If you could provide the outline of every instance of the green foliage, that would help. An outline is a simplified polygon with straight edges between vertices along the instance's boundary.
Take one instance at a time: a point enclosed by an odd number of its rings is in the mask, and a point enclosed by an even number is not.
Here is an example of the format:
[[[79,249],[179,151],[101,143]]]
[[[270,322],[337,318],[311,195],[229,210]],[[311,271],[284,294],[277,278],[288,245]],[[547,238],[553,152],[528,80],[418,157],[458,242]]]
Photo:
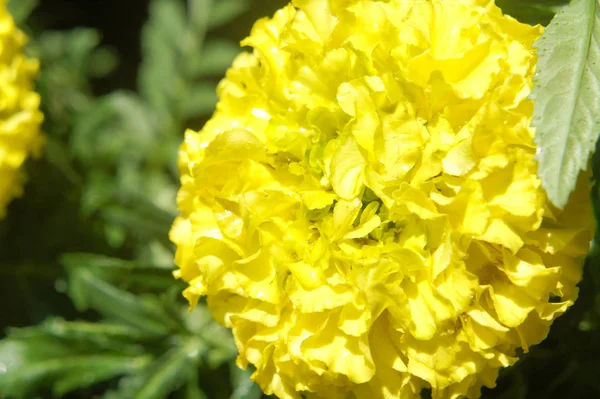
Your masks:
[[[236,352],[228,331],[214,323],[204,306],[200,306],[190,313],[185,305],[177,301],[180,286],[173,286],[162,295],[156,295],[136,284],[138,295],[115,286],[109,279],[123,280],[116,270],[135,270],[152,267],[96,255],[74,254],[63,258],[69,272],[69,296],[80,311],[96,311],[100,318],[96,322],[68,321],[53,317],[36,327],[12,330],[0,344],[0,356],[6,369],[0,376],[0,392],[6,395],[19,397],[28,396],[50,389],[57,396],[104,381],[113,381],[108,398],[165,398],[170,392],[182,389],[194,391],[198,397],[203,394],[197,383],[204,369],[217,369],[234,358]],[[155,276],[169,277],[169,269],[157,268]],[[246,381],[240,381],[240,388],[251,390]],[[152,283],[143,279],[145,286],[152,287]]]
[[[536,44],[539,58],[532,96],[535,100],[533,124],[536,128],[536,142],[538,146],[539,175],[551,201],[560,208],[564,207],[575,185],[579,171],[587,168],[589,158],[600,133],[600,55],[600,4],[595,0],[574,0],[571,4],[563,9],[550,24],[544,34]]]
[[[46,296],[45,301],[60,302],[59,293],[67,293],[73,308],[61,304],[59,312],[46,309],[35,313],[45,320],[34,327],[11,328],[0,344],[0,397],[65,396],[90,397],[100,393],[107,398],[259,398],[263,395],[247,374],[232,366],[236,351],[230,332],[215,323],[202,302],[191,313],[181,294],[184,286],[172,277],[174,249],[167,236],[176,214],[175,195],[178,187],[177,152],[185,128],[198,128],[215,108],[217,83],[241,48],[234,42],[219,37],[205,42],[212,29],[226,24],[246,10],[250,3],[241,1],[177,0],[150,0],[149,17],[141,36],[142,57],[137,90],[110,89],[104,96],[95,96],[92,79],[105,78],[116,70],[117,62],[114,50],[101,46],[101,33],[95,29],[81,28],[58,31],[27,29],[31,41],[27,51],[41,60],[42,72],[37,87],[42,97],[48,143],[43,161],[29,172],[32,180],[48,182],[38,186],[38,198],[51,202],[58,210],[54,218],[41,225],[29,211],[40,204],[23,204],[25,212],[11,211],[9,218],[0,225],[1,242],[21,245],[37,237],[25,227],[35,225],[45,242],[28,255],[28,248],[0,246],[0,265],[4,268],[12,258],[21,263],[6,271],[8,288],[18,281],[16,290],[6,292],[13,300],[39,310],[40,284],[30,282],[30,274],[40,267],[39,258],[49,263],[39,274],[55,285],[59,295]],[[38,2],[14,0],[9,4],[18,22],[24,23]],[[63,229],[56,226],[65,226],[64,233],[53,241],[50,237]]]
[[[176,213],[175,196],[178,187],[177,152],[185,128],[199,129],[215,107],[217,83],[240,50],[231,33],[236,30],[245,35],[251,22],[283,4],[269,0],[150,0],[146,24],[141,31],[141,61],[121,50],[119,69],[115,49],[104,46],[101,31],[90,28],[52,30],[42,24],[46,16],[35,11],[49,3],[36,0],[11,0],[9,9],[31,38],[28,53],[41,59],[42,71],[37,87],[42,96],[48,142],[43,159],[29,166],[30,185],[24,198],[13,203],[7,219],[0,223],[0,289],[7,300],[0,302],[3,326],[37,324],[31,327],[9,329],[0,344],[0,398],[52,397],[127,399],[135,398],[258,399],[264,395],[249,378],[253,370],[241,371],[234,363],[236,350],[229,332],[213,321],[204,302],[191,312],[180,294],[185,284],[172,279],[174,249],[167,236]],[[592,121],[598,121],[598,63],[598,3],[594,0],[576,0],[567,8],[565,0],[497,0],[498,6],[523,22],[547,24],[556,12],[564,8],[538,44],[541,56],[536,83],[536,112],[542,159],[540,171],[552,199],[559,205],[567,198],[578,170],[587,165],[587,159],[598,132]],[[579,299],[574,308],[556,322],[547,341],[531,350],[516,366],[502,372],[496,390],[484,390],[482,398],[600,398],[600,369],[596,359],[600,351],[600,237],[596,237],[586,266]],[[138,72],[128,89],[110,83],[113,76],[123,76],[131,64]],[[600,220],[600,189],[596,183],[592,191],[596,220]],[[600,176],[600,154],[593,157],[594,176]]]
[[[533,25],[539,24],[546,25],[550,22],[553,17],[570,0],[529,0],[525,1],[505,0],[497,0],[496,3],[505,13],[512,16],[521,22]]]
[[[22,25],[27,19],[33,11],[39,4],[39,0],[24,0],[16,1],[12,0],[14,1],[9,1],[8,6],[9,11],[13,17],[14,20],[17,25]]]

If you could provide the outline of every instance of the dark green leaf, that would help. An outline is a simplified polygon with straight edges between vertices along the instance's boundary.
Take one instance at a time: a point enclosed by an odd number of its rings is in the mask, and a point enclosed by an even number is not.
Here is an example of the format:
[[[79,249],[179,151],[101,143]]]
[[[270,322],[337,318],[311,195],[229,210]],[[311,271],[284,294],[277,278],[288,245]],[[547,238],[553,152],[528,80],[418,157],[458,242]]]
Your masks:
[[[532,96],[535,100],[533,121],[532,125],[536,127],[536,142],[538,146],[539,175],[551,201],[560,208],[565,206],[571,192],[574,188],[580,171],[587,168],[589,158],[600,133],[600,41],[600,6],[597,0],[574,0],[571,4],[558,13],[536,45],[539,57]]]
[[[504,13],[508,14],[519,20],[521,22],[533,25],[539,24],[546,25],[550,22],[552,18],[569,0],[529,0],[525,1],[519,0],[497,0],[496,5],[502,9]]]
[[[141,237],[148,238],[158,238],[168,243],[168,233],[171,223],[166,224],[155,218],[148,219],[140,212],[132,212],[129,208],[118,205],[111,205],[109,206],[105,206],[101,211],[102,216],[108,221],[122,226],[129,231],[134,232]]]
[[[208,399],[207,395],[201,390],[199,386],[198,375],[194,372],[188,381],[188,382],[185,388],[183,399]]]
[[[45,154],[48,161],[64,174],[64,176],[70,181],[75,184],[81,184],[81,175],[76,171],[71,158],[72,158],[64,144],[53,137],[48,137],[45,147]]]
[[[81,267],[72,267],[69,271],[70,276],[68,292],[75,306],[81,311],[89,309],[94,309],[107,318],[117,319],[125,323],[136,327],[149,334],[163,335],[168,334],[171,329],[175,327],[172,318],[165,314],[159,303],[148,298],[144,299],[126,291],[117,288],[95,275],[92,270]]]

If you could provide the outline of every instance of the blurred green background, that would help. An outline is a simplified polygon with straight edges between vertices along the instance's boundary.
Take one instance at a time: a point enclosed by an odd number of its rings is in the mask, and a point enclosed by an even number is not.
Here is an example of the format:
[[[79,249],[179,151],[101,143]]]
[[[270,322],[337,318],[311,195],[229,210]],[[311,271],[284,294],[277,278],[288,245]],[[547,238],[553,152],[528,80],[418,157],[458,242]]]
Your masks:
[[[202,304],[191,314],[180,294],[184,284],[172,280],[174,246],[168,241],[168,230],[177,213],[174,200],[178,184],[176,153],[186,128],[200,129],[215,107],[215,87],[239,49],[238,42],[247,35],[255,19],[269,15],[286,2],[271,0],[11,0],[9,4],[16,20],[31,38],[27,53],[41,60],[42,68],[38,89],[42,96],[48,142],[44,156],[27,164],[29,180],[24,197],[11,203],[6,220],[0,221],[0,328],[4,338],[0,343],[0,397],[14,398],[57,397],[84,398],[207,398],[258,399],[264,395],[234,363],[236,353],[229,332],[215,324]],[[496,390],[484,390],[483,398],[600,398],[600,332],[597,327],[600,308],[593,258],[589,259],[580,299],[574,308],[556,322],[550,337],[510,369],[503,371]],[[524,22],[546,24],[563,1],[505,1],[497,3]]]

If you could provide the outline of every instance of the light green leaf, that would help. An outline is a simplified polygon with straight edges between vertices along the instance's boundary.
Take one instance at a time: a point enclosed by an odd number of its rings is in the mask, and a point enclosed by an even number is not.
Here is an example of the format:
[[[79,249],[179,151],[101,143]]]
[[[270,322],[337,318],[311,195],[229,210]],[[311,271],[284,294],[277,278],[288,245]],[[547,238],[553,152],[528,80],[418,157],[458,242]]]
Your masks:
[[[193,358],[197,356],[197,349],[190,352],[187,348],[180,348],[167,354],[162,358],[157,360],[158,365],[153,371],[135,396],[136,399],[159,399],[166,398],[169,393],[181,387],[186,380],[190,378],[190,375],[196,372],[196,366]]]
[[[38,5],[40,0],[9,0],[7,7],[17,25],[21,25],[26,21],[29,16]]]
[[[206,32],[207,27],[209,18],[210,10],[214,2],[218,2],[220,0],[187,0],[188,7],[188,11],[190,24],[192,29],[197,32],[204,36]]]
[[[105,399],[160,399],[168,397],[169,393],[180,388],[189,381],[195,381],[199,360],[208,349],[200,338],[186,338],[181,346],[172,348],[139,373],[124,378],[120,381],[118,390],[105,394]]]
[[[153,0],[150,4],[148,21],[143,28],[141,38],[143,54],[142,63],[139,70],[139,80],[138,85],[142,96],[148,101],[158,116],[158,120],[162,123],[168,118],[172,107],[171,100],[177,96],[177,92],[181,86],[179,72],[180,55],[183,49],[187,47],[187,20],[184,2],[167,0]]]
[[[132,341],[144,339],[148,337],[140,330],[123,324],[104,322],[68,321],[58,318],[54,318],[46,321],[39,327],[52,336],[74,341],[83,341],[97,345],[100,347],[108,347],[113,345],[114,341]]]
[[[53,381],[53,392],[58,397],[62,397],[67,393],[76,389],[86,387],[99,382],[104,381],[123,374],[128,374],[141,368],[150,361],[148,356],[140,356],[129,358],[119,355],[97,355],[93,356],[84,356],[80,359],[73,358],[69,359],[56,359],[60,362],[72,362],[71,367],[66,368],[70,371]]]
[[[130,163],[138,160],[152,150],[155,140],[156,129],[152,112],[146,106],[135,93],[116,91],[98,101],[90,112],[83,114],[77,121],[70,143],[71,151],[84,163],[96,166],[99,162],[107,164],[118,162],[122,160]]]
[[[538,147],[539,175],[551,201],[560,208],[565,206],[572,191],[575,187],[579,171],[587,168],[589,158],[600,133],[600,47],[600,5],[597,0],[574,0],[571,4],[558,13],[536,44],[539,57],[537,70],[534,80],[535,85],[531,96],[535,101],[532,125],[537,128],[536,141]]]
[[[186,118],[191,118],[203,116],[212,113],[215,109],[217,101],[216,88],[216,84],[207,82],[203,83],[197,84],[187,90],[187,94],[183,99],[181,106],[183,110],[181,114]]]
[[[17,397],[29,397],[37,389],[53,387],[55,395],[60,396],[69,391],[76,388],[112,378],[119,375],[127,374],[144,367],[149,363],[149,357],[142,355],[134,355],[107,353],[94,353],[94,347],[68,344],[69,342],[49,335],[32,326],[32,328],[17,330],[8,337],[0,342],[0,361],[6,369],[0,375],[0,392],[5,395]]]
[[[262,396],[262,391],[258,385],[250,379],[253,371],[249,369],[247,370],[242,370],[233,363],[230,368],[232,384],[234,387],[234,391],[230,398],[231,399],[260,399]]]
[[[217,76],[222,75],[225,71],[232,63],[234,59],[241,51],[240,46],[234,42],[227,40],[214,39],[206,42],[200,55],[189,59],[188,66],[188,73],[192,76],[198,77],[211,76]]]
[[[250,2],[246,0],[215,0],[213,4],[208,22],[208,28],[213,29],[229,22],[241,15],[248,10],[250,6]]]
[[[153,265],[144,263],[105,256],[106,255],[87,253],[69,253],[61,256],[61,263],[68,267],[76,267],[80,266],[91,267],[99,267],[109,269],[165,269],[165,272],[170,274],[171,265],[166,267],[162,265]]]

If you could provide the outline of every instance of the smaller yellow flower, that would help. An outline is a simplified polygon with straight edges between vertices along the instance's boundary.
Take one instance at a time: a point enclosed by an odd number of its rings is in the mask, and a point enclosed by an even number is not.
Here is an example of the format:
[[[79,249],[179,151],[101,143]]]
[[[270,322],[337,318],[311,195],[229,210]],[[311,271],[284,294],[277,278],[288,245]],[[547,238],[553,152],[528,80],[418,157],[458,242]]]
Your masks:
[[[0,219],[5,215],[7,205],[13,198],[22,194],[22,189],[25,178],[22,170],[22,166],[28,155],[38,153],[43,142],[43,137],[40,132],[40,126],[43,120],[43,115],[39,109],[40,103],[40,95],[34,91],[34,81],[39,69],[39,64],[38,60],[28,59],[23,53],[23,48],[27,41],[26,35],[15,26],[13,18],[8,11],[4,0],[0,0]]]

